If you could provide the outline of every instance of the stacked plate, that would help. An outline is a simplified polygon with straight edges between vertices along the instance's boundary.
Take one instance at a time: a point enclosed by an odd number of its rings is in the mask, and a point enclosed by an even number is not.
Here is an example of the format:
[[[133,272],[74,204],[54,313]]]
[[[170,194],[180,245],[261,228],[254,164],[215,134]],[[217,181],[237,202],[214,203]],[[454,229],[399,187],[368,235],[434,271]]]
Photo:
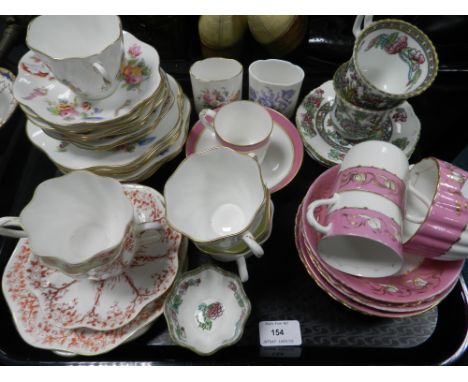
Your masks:
[[[328,265],[321,260],[317,251],[317,245],[320,235],[308,225],[306,217],[306,207],[314,200],[332,197],[333,188],[340,166],[334,166],[326,171],[314,181],[298,210],[296,217],[295,234],[296,244],[300,258],[315,283],[333,298],[349,308],[373,316],[398,318],[421,314],[431,309],[441,302],[450,292],[455,285],[463,267],[463,261],[456,261],[444,262],[405,254],[405,262],[401,271],[397,274],[389,277],[375,278],[359,277],[341,272]],[[317,221],[324,223],[327,212],[327,208],[323,206],[315,209]]]
[[[149,177],[163,164],[174,157],[181,151],[187,135],[190,111],[190,103],[175,80],[161,69],[157,51],[152,47],[137,39],[128,32],[124,32],[124,41],[126,61],[121,70],[119,88],[110,96],[101,100],[83,101],[69,88],[58,81],[45,65],[30,51],[23,56],[19,63],[18,76],[13,89],[15,97],[28,118],[27,133],[32,143],[45,152],[61,171],[65,173],[75,170],[88,170],[100,175],[110,176],[122,181],[140,181]]]
[[[127,198],[132,202],[136,214],[148,216],[164,225],[165,235],[155,243],[144,245],[138,250],[131,264],[121,275],[101,281],[94,281],[87,279],[73,279],[58,271],[44,266],[32,252],[27,239],[20,240],[7,265],[2,280],[2,289],[18,330],[24,341],[35,347],[50,350],[64,356],[83,355],[95,355],[107,352],[122,344],[143,334],[163,312],[165,299],[176,277],[184,269],[187,247],[187,239],[166,225],[163,196],[152,189],[144,186],[128,184],[123,186]]]

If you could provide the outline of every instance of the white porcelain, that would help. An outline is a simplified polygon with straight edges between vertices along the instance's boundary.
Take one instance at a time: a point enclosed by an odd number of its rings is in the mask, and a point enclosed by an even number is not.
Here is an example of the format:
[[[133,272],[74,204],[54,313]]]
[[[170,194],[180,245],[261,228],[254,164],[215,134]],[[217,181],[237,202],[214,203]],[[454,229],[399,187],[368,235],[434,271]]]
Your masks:
[[[26,130],[28,137],[34,145],[43,151],[56,164],[69,170],[82,170],[87,169],[91,171],[95,168],[105,167],[118,169],[129,165],[143,157],[157,145],[159,144],[160,140],[172,133],[175,128],[179,128],[179,117],[185,120],[188,116],[190,112],[190,104],[185,96],[182,109],[183,110],[179,110],[179,106],[176,101],[162,120],[155,127],[147,137],[136,143],[131,145],[125,145],[118,149],[110,151],[92,151],[82,149],[70,144],[64,147],[63,143],[48,136],[38,127],[30,121],[27,122]],[[154,159],[152,165],[160,163],[184,143],[179,140],[186,133],[186,129],[177,142],[177,144],[162,151]],[[137,171],[132,171],[128,174],[123,174],[119,180],[130,180]],[[176,90],[177,84],[173,78],[169,77],[171,85]],[[141,170],[145,170],[142,166]]]
[[[68,16],[48,15],[37,17],[30,22],[26,39],[27,45],[51,70],[56,78],[75,92],[85,99],[99,99],[107,97],[117,89],[120,69],[124,59],[122,29],[120,20],[118,16],[105,15],[97,16]]]
[[[237,60],[218,57],[213,57],[195,62],[190,69],[190,76],[193,93],[194,104],[197,114],[203,109],[208,108],[212,109],[220,107],[234,101],[242,99],[242,89],[243,67]]]
[[[367,141],[356,145],[346,154],[340,167],[333,197],[313,201],[308,207],[307,219],[310,225],[319,232],[325,235],[318,244],[319,255],[327,264],[343,272],[359,276],[372,277],[385,277],[397,273],[403,264],[402,234],[405,187],[405,183],[408,176],[408,160],[402,151],[392,144],[381,141]],[[328,206],[327,225],[323,225],[317,222],[315,209],[321,206]]]
[[[254,240],[250,231],[255,218],[260,211],[263,205],[269,201],[269,194],[262,180],[259,166],[256,160],[225,147],[219,147],[200,153],[191,155],[184,160],[166,182],[164,190],[167,212],[167,220],[172,227],[194,241],[204,244],[212,244],[219,245],[221,241],[226,240],[233,246],[243,241],[249,246],[256,256],[263,256],[263,249]]]
[[[72,353],[79,355],[92,356],[105,353],[125,343],[141,329],[151,324],[164,312],[165,295],[147,304],[136,317],[128,324],[114,330],[106,331],[97,331],[90,329],[64,329],[57,326],[44,315],[37,298],[26,286],[26,276],[25,266],[29,259],[31,252],[26,239],[20,239],[5,269],[2,280],[2,290],[9,308],[12,314],[15,325],[21,337],[27,344],[40,349],[66,352],[68,356]],[[187,240],[183,239],[179,255],[179,264],[183,263],[186,256]]]
[[[13,84],[15,80],[15,76],[9,71],[5,69],[0,67],[0,127],[6,124],[9,119],[15,110],[17,105],[16,100],[13,95]]]
[[[332,81],[327,81],[306,95],[297,110],[296,115],[296,125],[301,136],[307,153],[315,160],[328,167],[341,163],[345,155],[355,143],[342,138],[337,132],[331,117],[331,112],[335,97],[335,92]],[[408,158],[412,155],[420,136],[421,124],[409,102],[405,102],[390,112],[387,122],[383,124],[384,128],[373,139],[388,141],[401,149]]]
[[[217,267],[205,265],[184,274],[177,281],[168,297],[164,312],[171,338],[180,346],[185,347],[200,355],[208,356],[222,348],[233,345],[242,337],[244,326],[250,314],[251,306],[240,281],[236,276]]]
[[[114,260],[121,252],[126,234],[133,229],[134,221],[133,207],[124,194],[121,184],[114,179],[98,176],[86,171],[78,171],[67,175],[42,182],[36,189],[32,199],[21,212],[19,217],[5,217],[1,219],[0,234],[12,237],[28,237],[34,253],[48,264],[66,271],[78,268],[80,273]],[[11,230],[8,226],[18,226],[20,230]]]
[[[200,120],[205,127],[213,131],[219,144],[242,153],[253,155],[261,164],[265,156],[270,142],[270,137],[273,127],[273,119],[265,108],[255,103],[248,101],[236,101],[222,107],[218,110],[204,109],[199,114]]]
[[[128,324],[147,304],[163,295],[172,284],[178,269],[178,253],[182,235],[166,225],[164,201],[161,195],[151,188],[137,185],[124,185],[125,195],[135,208],[135,214],[147,221],[162,224],[163,232],[158,239],[140,246],[120,277],[109,278],[104,281],[95,281],[87,279],[75,280],[59,271],[44,266],[33,254],[26,265],[26,278],[27,286],[36,296],[44,314],[58,326],[69,329],[78,328],[88,328],[96,330],[112,330]],[[133,247],[140,238],[136,238]]]
[[[42,119],[56,125],[73,127],[85,124],[92,125],[119,121],[124,118],[154,95],[160,86],[161,78],[159,71],[160,60],[157,51],[151,46],[139,40],[127,32],[123,32],[124,49],[126,58],[126,64],[122,69],[118,78],[118,85],[116,91],[108,97],[99,100],[89,101],[82,100],[74,91],[60,82],[46,67],[33,51],[28,52],[19,60],[17,79],[14,84],[14,96],[19,103],[29,108]]]
[[[275,109],[289,118],[293,115],[305,74],[302,68],[287,61],[274,59],[259,60],[252,63],[249,67],[249,99],[259,103],[264,106]]]
[[[242,253],[236,254],[223,253],[220,249],[219,253],[210,253],[210,256],[216,260],[222,262],[231,262],[235,261],[238,268],[238,272],[240,279],[243,283],[248,281],[249,277],[247,266],[246,259],[252,256],[253,254],[251,250],[246,251]],[[262,230],[259,235],[257,239],[258,243],[261,245],[267,241],[271,235],[273,227],[273,221],[274,209],[273,202],[270,201],[270,205],[271,213],[270,218],[266,225]]]

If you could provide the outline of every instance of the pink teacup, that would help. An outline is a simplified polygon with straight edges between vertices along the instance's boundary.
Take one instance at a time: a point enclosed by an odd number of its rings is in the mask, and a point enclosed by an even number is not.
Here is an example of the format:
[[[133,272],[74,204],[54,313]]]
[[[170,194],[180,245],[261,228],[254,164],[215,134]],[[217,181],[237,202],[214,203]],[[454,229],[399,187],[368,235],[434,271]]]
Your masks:
[[[379,141],[367,141],[354,146],[344,158],[336,181],[334,194],[331,198],[315,200],[308,206],[307,219],[309,223],[315,230],[324,235],[317,246],[321,259],[329,265],[341,271],[358,276],[373,277],[383,277],[395,274],[400,270],[403,260],[403,252],[401,236],[404,206],[405,182],[408,171],[408,160],[402,151],[390,143]],[[315,208],[325,205],[329,207],[325,226],[320,224],[315,217]]]
[[[403,236],[405,252],[426,257],[442,260],[458,260],[468,258],[468,186],[467,182],[468,176],[467,172],[451,164],[435,158],[427,158],[412,166],[408,183],[407,208]]]

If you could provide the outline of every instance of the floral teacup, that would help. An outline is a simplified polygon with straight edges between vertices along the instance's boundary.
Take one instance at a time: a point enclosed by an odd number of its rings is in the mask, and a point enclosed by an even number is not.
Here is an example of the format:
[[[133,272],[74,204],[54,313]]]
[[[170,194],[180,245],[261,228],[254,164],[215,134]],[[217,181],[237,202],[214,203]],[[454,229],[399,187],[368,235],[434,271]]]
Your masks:
[[[392,108],[404,100],[418,95],[425,91],[432,83],[437,75],[438,65],[438,59],[436,51],[430,39],[415,26],[401,20],[387,19],[371,23],[358,34],[354,47],[353,56],[349,63],[345,78],[347,85],[343,90],[346,99],[357,106],[378,110]]]
[[[212,109],[220,107],[234,101],[242,99],[242,89],[243,67],[237,60],[215,57],[195,62],[190,69],[190,73],[195,109],[197,113],[206,108]]]
[[[286,61],[274,59],[259,60],[252,63],[249,67],[249,99],[262,105],[274,109],[278,111],[287,117],[291,117],[295,109],[302,84],[305,75],[303,70],[298,66]]]

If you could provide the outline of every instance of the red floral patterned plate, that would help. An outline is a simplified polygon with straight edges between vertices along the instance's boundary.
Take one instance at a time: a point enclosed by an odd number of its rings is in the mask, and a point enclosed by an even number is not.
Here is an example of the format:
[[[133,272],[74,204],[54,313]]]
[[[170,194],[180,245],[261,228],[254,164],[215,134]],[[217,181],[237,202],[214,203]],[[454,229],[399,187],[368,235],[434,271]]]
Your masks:
[[[165,224],[163,197],[151,188],[137,185],[124,185],[124,191],[134,206],[136,214],[144,221],[156,221],[165,225],[165,236],[159,241],[140,247],[128,269],[118,276],[101,281],[82,279],[76,280],[56,270],[46,267],[33,255],[29,256],[26,266],[26,287],[34,293],[45,316],[57,326],[68,329],[79,328],[87,328],[97,330],[112,330],[128,324],[149,303],[157,299],[170,288],[178,269],[178,252],[182,235]]]

